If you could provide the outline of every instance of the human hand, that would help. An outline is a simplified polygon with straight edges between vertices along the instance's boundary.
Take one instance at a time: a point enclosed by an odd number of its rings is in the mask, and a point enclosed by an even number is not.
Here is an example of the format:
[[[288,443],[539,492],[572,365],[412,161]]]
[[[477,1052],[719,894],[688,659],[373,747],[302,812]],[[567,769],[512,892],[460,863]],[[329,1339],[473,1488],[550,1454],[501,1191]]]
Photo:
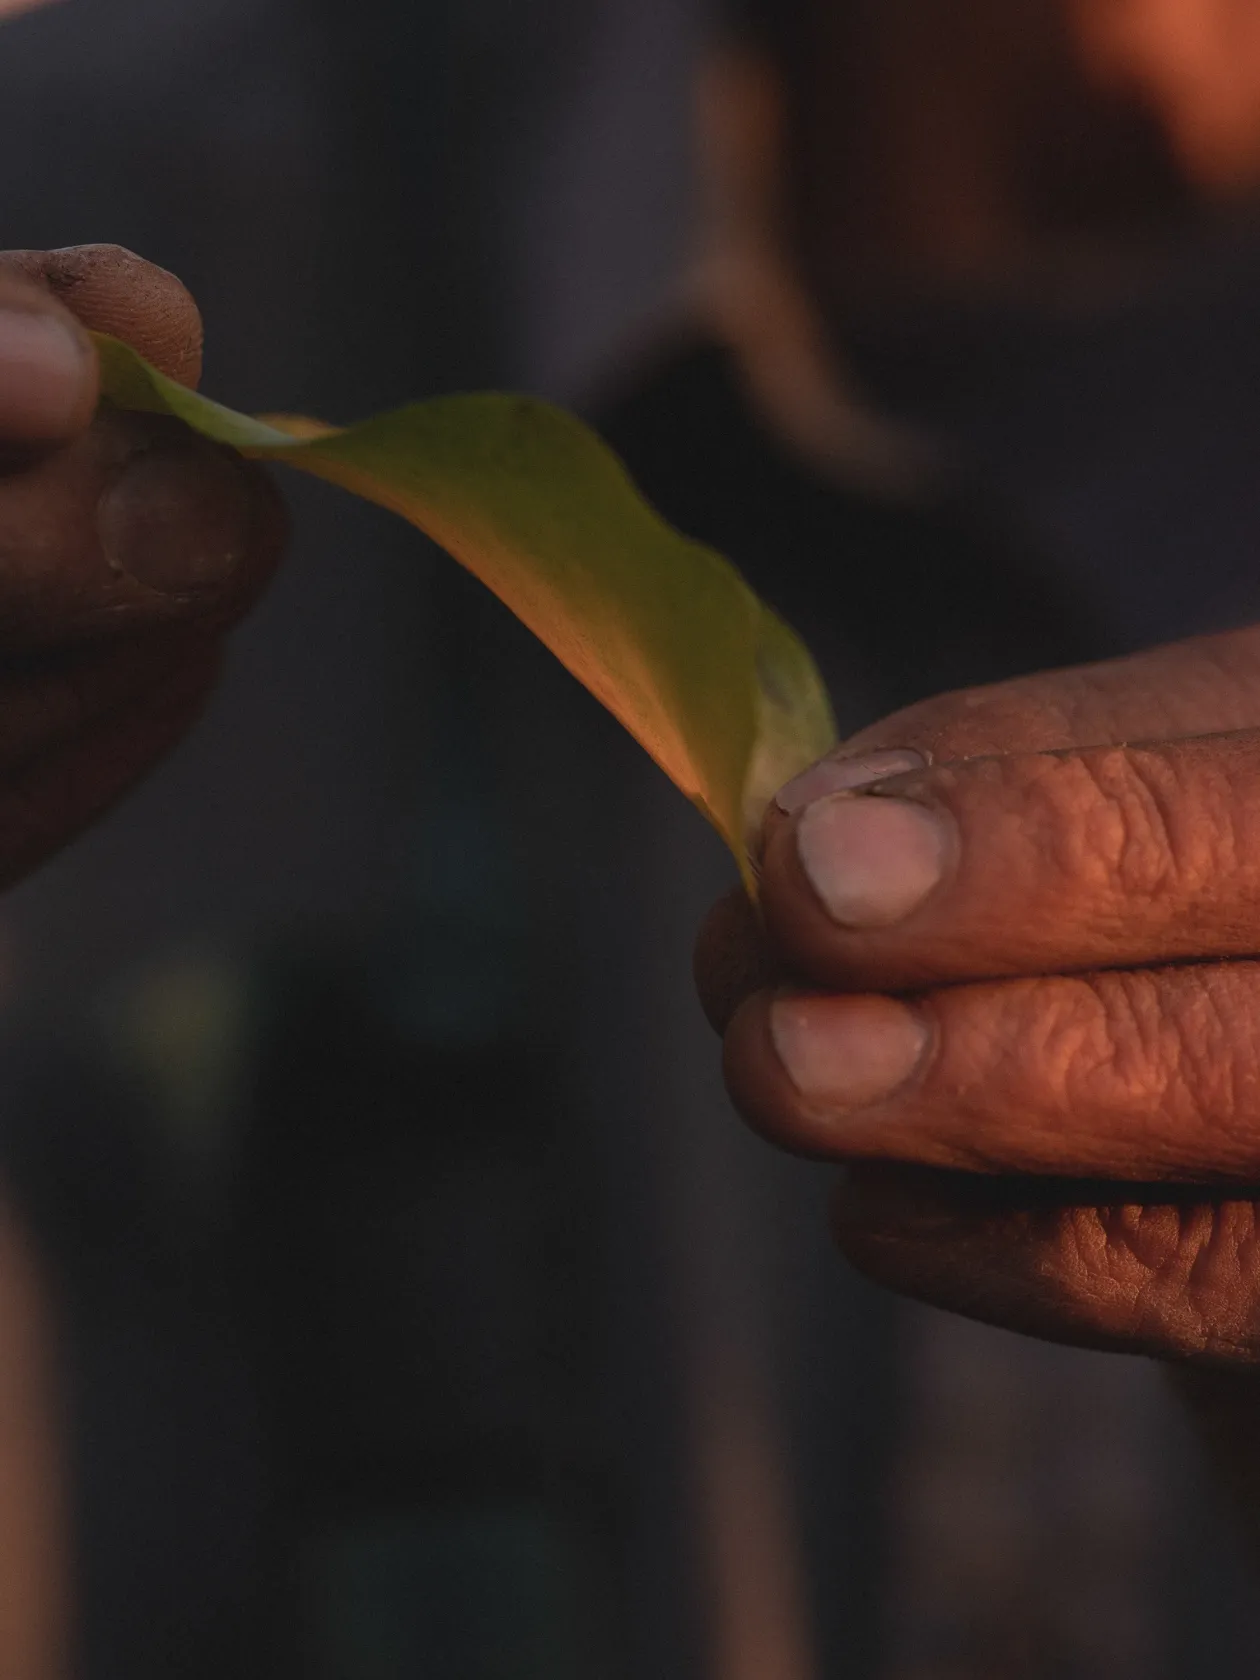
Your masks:
[[[201,323],[194,303],[175,278],[116,247],[90,246],[58,252],[0,252],[0,886],[11,884],[64,844],[110,805],[180,738],[197,714],[215,677],[225,633],[259,594],[276,565],[285,535],[284,511],[264,472],[165,419],[96,410],[99,382],[96,355],[84,327],[110,332],[128,341],[170,375],[191,387],[200,373]]]
[[[711,1015],[725,1031],[727,1079],[735,1101],[752,1123],[786,1147],[851,1164],[834,1209],[839,1246],[876,1281],[943,1306],[1044,1337],[1208,1363],[1260,1363],[1260,711],[1260,629],[1181,644],[1121,662],[1044,675],[930,701],[883,722],[788,788],[766,823],[762,883],[763,928],[737,899],[719,905],[702,936],[696,971]],[[857,755],[870,754],[868,792],[836,792],[861,774]]]

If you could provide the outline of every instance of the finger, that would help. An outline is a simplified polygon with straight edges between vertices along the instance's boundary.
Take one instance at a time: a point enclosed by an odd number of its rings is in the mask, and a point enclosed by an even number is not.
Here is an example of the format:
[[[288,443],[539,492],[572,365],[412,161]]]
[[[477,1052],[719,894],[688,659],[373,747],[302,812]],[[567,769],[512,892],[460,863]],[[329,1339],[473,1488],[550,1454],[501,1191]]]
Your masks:
[[[768,825],[761,880],[763,913],[772,942],[790,969],[820,985],[876,990],[910,989],[946,981],[1254,954],[1260,941],[1260,730],[1149,746],[969,760],[881,782],[874,793],[832,795]]]
[[[198,623],[208,628],[233,621],[257,597],[277,565],[287,531],[283,505],[265,473],[232,453],[195,436],[174,421],[107,413],[77,441],[0,484],[0,652],[21,655],[167,624]]]
[[[91,423],[99,395],[99,371],[94,347],[77,319],[46,291],[28,281],[0,274],[0,458],[22,458],[56,448],[83,432]]]
[[[741,1003],[756,991],[776,984],[785,976],[766,939],[759,914],[742,888],[734,889],[717,902],[707,916],[698,935],[693,961],[694,976],[701,1003],[711,1026],[722,1034]]]
[[[168,376],[193,389],[198,383],[202,367],[203,327],[196,303],[177,277],[117,245],[96,244],[51,251],[0,251],[0,275],[38,286],[89,329],[123,339]]]
[[[1075,1345],[1211,1364],[1260,1363],[1260,1274],[1253,1261],[1260,1234],[1260,1202],[1250,1197],[1212,1199],[1192,1189],[1065,1180],[1010,1180],[867,1164],[848,1173],[833,1202],[833,1228],[840,1250],[865,1276],[899,1293],[1010,1330]]]
[[[776,1141],[800,1152],[846,1160],[878,1159],[998,1174],[1082,1175],[1147,1182],[1260,1183],[1260,963],[1242,962],[949,987],[910,1002],[884,997],[760,993],[741,1007],[725,1037],[726,1073],[733,1099],[749,1120]]]
[[[189,665],[203,665],[207,659],[207,638],[199,628],[114,641],[27,663],[16,662],[0,683],[0,777],[7,777],[39,758],[78,739],[100,719],[169,680],[176,682]]]
[[[216,677],[221,651],[216,643],[205,639],[194,653],[192,649],[177,670],[95,721],[59,750],[33,759],[26,769],[0,782],[0,890],[17,882],[65,846],[119,800],[184,735],[200,713]]]
[[[1246,729],[1260,723],[1260,628],[1179,643],[1122,660],[1030,676],[1001,684],[939,696],[903,710],[864,731],[788,785],[768,814],[762,855],[776,854],[776,836],[789,816],[838,793],[873,787],[891,776],[970,757],[1062,751],[1078,747]],[[830,948],[831,935],[824,931],[819,952],[818,928],[806,941],[805,964],[835,983],[884,984],[879,970],[863,967],[875,946]],[[725,932],[733,947],[723,953],[708,939],[697,972],[704,994],[719,972],[749,971],[765,958],[728,922]],[[931,886],[933,857],[921,834],[909,864]],[[796,956],[796,917],[790,913],[780,931],[790,961]],[[800,877],[789,870],[784,888],[789,898],[804,891]],[[778,889],[773,869],[762,891],[773,901]],[[720,1019],[735,995],[728,990],[715,1006]]]
[[[932,762],[997,753],[1038,752],[1221,732],[1260,726],[1260,626],[1236,631],[1190,639],[1117,660],[1032,675],[981,688],[962,690],[928,699],[889,716],[852,738],[827,762],[843,761],[846,787],[862,772],[854,762],[869,753],[911,749]],[[805,803],[805,795],[791,784],[787,805]]]

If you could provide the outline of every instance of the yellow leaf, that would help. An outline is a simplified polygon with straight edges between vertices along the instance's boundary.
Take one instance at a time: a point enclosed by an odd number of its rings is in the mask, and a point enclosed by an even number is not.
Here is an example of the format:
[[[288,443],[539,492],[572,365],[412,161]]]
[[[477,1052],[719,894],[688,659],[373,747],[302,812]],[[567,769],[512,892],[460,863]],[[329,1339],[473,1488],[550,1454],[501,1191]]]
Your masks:
[[[288,416],[256,419],[235,413],[170,381],[118,340],[97,335],[106,400],[124,408],[173,415],[206,437],[330,481],[401,515],[432,538],[490,588],[631,733],[727,841],[750,891],[756,889],[751,848],[766,804],[777,787],[834,745],[835,729],[825,689],[804,646],[719,554],[675,532],[644,502],[617,458],[576,418],[535,399],[491,393],[441,398],[408,406],[342,430]]]

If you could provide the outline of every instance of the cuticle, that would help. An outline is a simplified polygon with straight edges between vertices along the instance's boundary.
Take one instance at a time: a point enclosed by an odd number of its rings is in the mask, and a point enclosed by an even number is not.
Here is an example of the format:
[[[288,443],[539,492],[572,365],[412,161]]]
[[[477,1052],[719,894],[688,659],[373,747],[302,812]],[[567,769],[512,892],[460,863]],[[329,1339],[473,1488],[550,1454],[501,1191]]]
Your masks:
[[[932,768],[935,761],[931,749],[923,747],[895,746],[867,746],[856,748],[842,746],[834,749],[826,756],[830,761],[838,763],[848,763],[866,757],[872,757],[882,753],[915,753],[924,759],[924,765],[920,768]],[[911,774],[916,772],[908,771],[900,774]]]

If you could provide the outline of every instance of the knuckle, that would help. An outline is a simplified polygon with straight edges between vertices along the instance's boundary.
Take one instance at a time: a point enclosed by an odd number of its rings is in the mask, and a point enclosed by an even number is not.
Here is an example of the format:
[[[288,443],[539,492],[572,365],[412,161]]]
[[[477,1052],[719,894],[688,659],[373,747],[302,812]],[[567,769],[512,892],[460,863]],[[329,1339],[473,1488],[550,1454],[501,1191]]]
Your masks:
[[[1179,896],[1223,872],[1231,872],[1238,863],[1238,836],[1229,799],[1214,797],[1197,779],[1192,789],[1177,759],[1146,750],[1106,755],[1101,782],[1118,809],[1122,838],[1116,876],[1124,894],[1156,900],[1175,894]]]
[[[1123,1127],[1141,1128],[1154,1166],[1168,1176],[1202,1174],[1205,1159],[1221,1178],[1245,1177],[1256,1173],[1260,1114],[1260,1063],[1255,1035],[1238,997],[1239,964],[1228,974],[1212,966],[1171,971],[1114,972],[1085,977],[1068,989],[1056,987],[1057,1001],[1037,1030],[1036,1063],[1053,1098],[1052,1111],[1059,1116],[1099,1116],[1099,1137]]]
[[[1112,1104],[1117,1081],[1129,1088],[1135,1075],[1146,1071],[1134,1034],[1139,1022],[1128,1010],[1109,1007],[1098,986],[1088,978],[1073,979],[1031,981],[1010,989],[1009,1001],[996,1022],[996,1040],[1001,1047],[1005,1075],[1015,1089],[1019,1089],[1031,1068],[1051,1124],[1065,1113]],[[977,1046],[977,1065],[983,1067],[983,1044]]]
[[[1189,860],[1182,851],[1176,818],[1177,789],[1166,765],[1153,755],[1114,749],[1087,759],[1084,766],[1095,794],[1091,816],[1080,839],[1095,848],[1121,899],[1158,899],[1177,886]]]
[[[1167,755],[1138,749],[1113,748],[1061,758],[1045,756],[1030,772],[1026,817],[1030,839],[1051,866],[1051,874],[1075,890],[1088,889],[1101,914],[1130,917],[1135,902],[1155,907],[1180,904],[1199,887],[1238,865],[1241,840],[1228,796],[1188,785],[1183,767]]]
[[[1136,1348],[1181,1359],[1252,1360],[1260,1346],[1260,1270],[1257,1266],[1257,1204],[1247,1200],[1215,1202],[1192,1199],[1158,1204],[1134,1203],[1088,1210],[1096,1231],[1096,1286],[1113,1292],[1122,1308],[1116,1326]]]
[[[1155,1104],[1163,1111],[1183,1093],[1195,1090],[1194,1069],[1202,1058],[1203,1046],[1196,1041],[1208,1022],[1190,1023],[1166,1012],[1156,978],[1141,972],[1104,974],[1075,987],[1082,1028],[1074,1035],[1057,1022],[1057,1040],[1061,1054],[1061,1088],[1064,1104],[1071,1111],[1122,1114]]]

